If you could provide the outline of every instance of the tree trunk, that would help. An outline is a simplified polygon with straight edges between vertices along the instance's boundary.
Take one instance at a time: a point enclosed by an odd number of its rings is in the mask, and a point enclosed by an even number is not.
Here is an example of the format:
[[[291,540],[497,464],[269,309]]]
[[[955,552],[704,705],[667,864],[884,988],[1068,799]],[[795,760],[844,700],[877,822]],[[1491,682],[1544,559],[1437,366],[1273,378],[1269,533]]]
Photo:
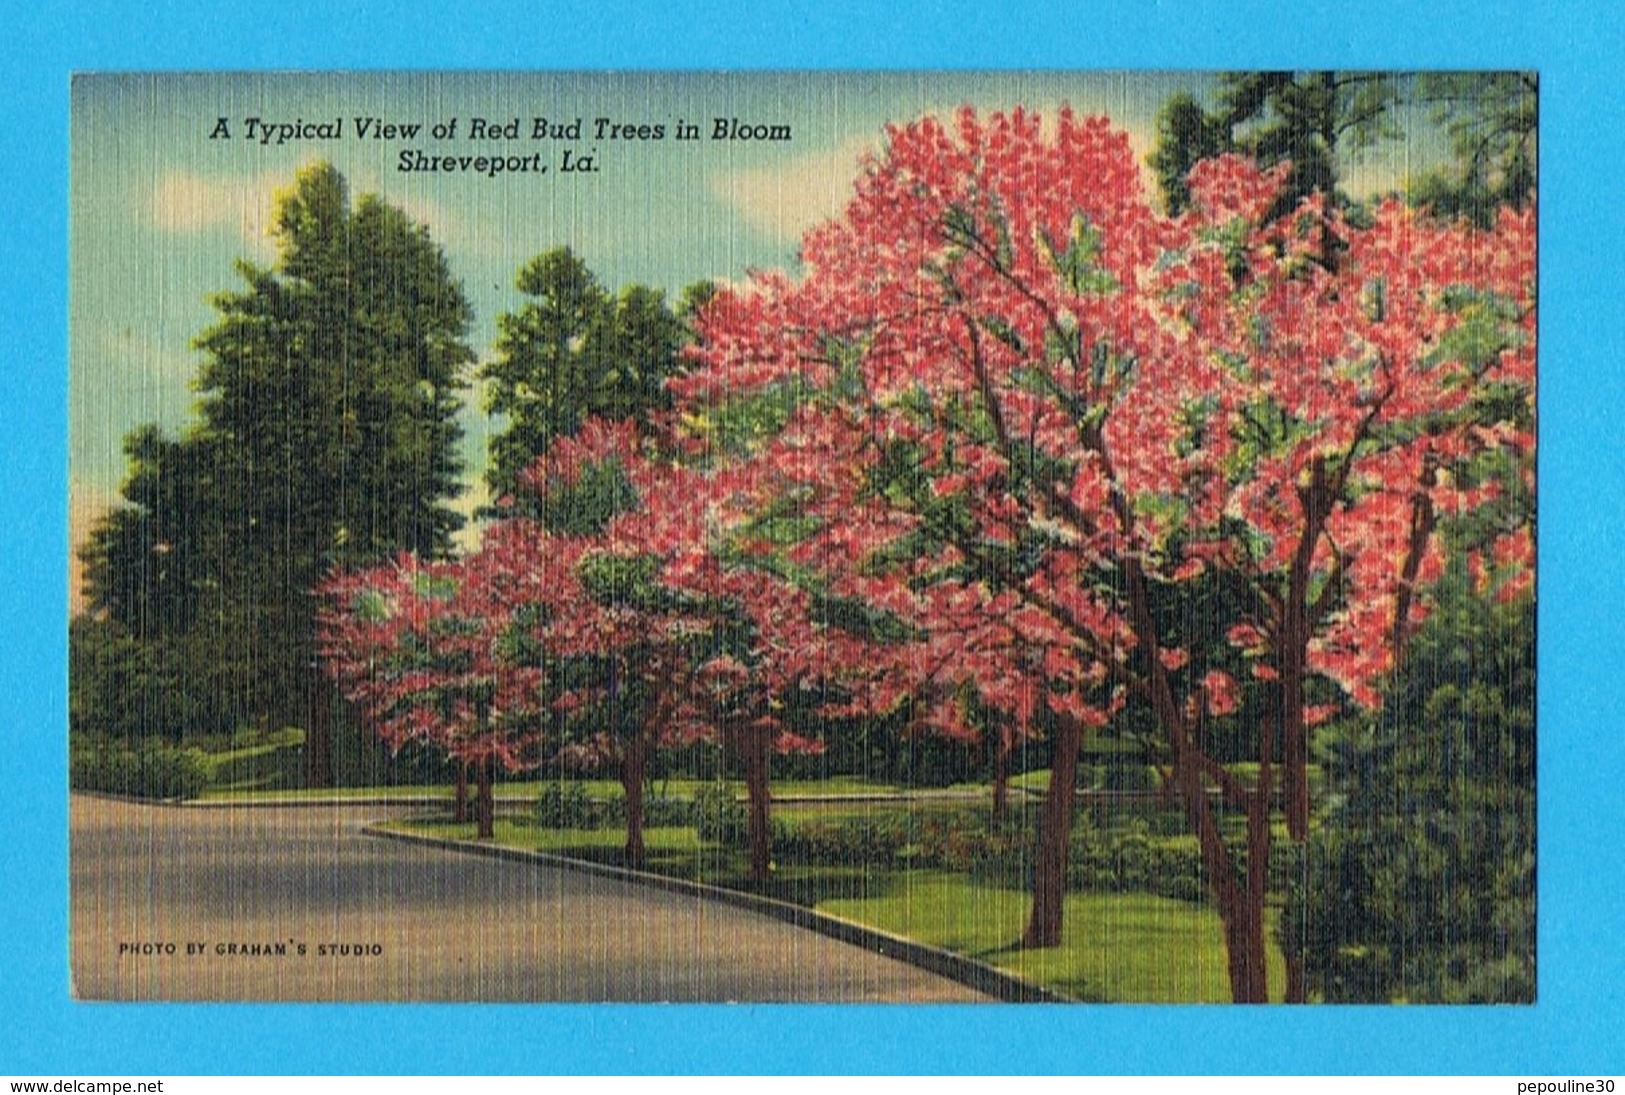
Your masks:
[[[627,831],[623,855],[624,865],[640,870],[646,864],[646,850],[644,836],[643,786],[647,763],[647,744],[642,733],[633,736],[624,751],[621,766],[621,780],[624,793]]]
[[[1075,788],[1082,727],[1075,719],[1059,718],[1056,725],[1050,785],[1042,806],[1038,850],[1034,865],[1031,914],[1022,942],[1025,948],[1055,947],[1061,942],[1064,902],[1066,894],[1068,854],[1075,804]]]
[[[1255,916],[1248,913],[1248,898],[1237,875],[1234,857],[1225,845],[1216,821],[1207,786],[1207,766],[1212,763],[1202,751],[1183,710],[1175,700],[1166,671],[1157,657],[1158,637],[1144,574],[1132,560],[1123,570],[1128,580],[1131,624],[1140,643],[1154,712],[1168,736],[1173,753],[1173,782],[1191,829],[1197,834],[1205,872],[1223,922],[1232,999],[1236,1003],[1267,1003],[1266,972],[1261,899]],[[1268,779],[1269,754],[1263,756],[1261,779]],[[1263,812],[1264,834],[1268,835],[1268,794]]]
[[[1242,901],[1238,912],[1241,923],[1240,937],[1245,966],[1244,977],[1245,1002],[1267,1002],[1266,953],[1264,914],[1271,841],[1269,797],[1260,786],[1260,796],[1249,806],[1247,820],[1248,851],[1246,884],[1241,893]]]
[[[494,758],[488,756],[480,759],[475,765],[477,783],[475,811],[477,826],[477,840],[494,840]]]
[[[468,798],[468,768],[466,762],[459,760],[456,766],[454,806],[454,822],[458,824],[466,823],[469,819]]]
[[[1003,829],[1008,817],[1008,792],[1010,740],[1002,730],[997,728],[994,732],[993,769],[993,795],[992,822],[995,829]]]
[[[1283,746],[1283,805],[1289,837],[1300,844],[1307,839],[1309,804],[1307,777],[1308,750],[1304,708],[1309,643],[1320,607],[1310,608],[1309,592],[1315,549],[1332,508],[1336,489],[1328,481],[1324,458],[1316,457],[1310,483],[1298,490],[1306,524],[1293,558],[1278,631],[1281,715]]]
[[[335,694],[331,682],[320,669],[312,667],[308,670],[309,680],[306,693],[309,698],[309,706],[305,747],[305,775],[306,787],[314,789],[330,788],[334,786],[333,755],[333,721]]]
[[[1308,745],[1304,714],[1304,673],[1302,656],[1295,649],[1286,652],[1282,660],[1281,677],[1283,741],[1283,804],[1288,833],[1293,841],[1301,844],[1307,839],[1309,812],[1309,794],[1307,774]]]
[[[748,827],[751,879],[759,884],[769,879],[771,862],[770,789],[770,756],[771,742],[767,733],[760,730],[746,731],[743,741],[743,758],[748,804]]]
[[[1244,888],[1238,876],[1234,857],[1224,844],[1200,769],[1194,762],[1178,765],[1174,778],[1191,826],[1198,836],[1203,865],[1223,923],[1232,1000],[1237,1003],[1267,1003],[1266,956],[1262,914],[1262,893],[1255,904],[1249,887]],[[1249,847],[1251,856],[1253,833],[1253,811],[1249,809]],[[1263,831],[1268,840],[1268,811],[1263,814]],[[1249,858],[1249,872],[1256,860]]]

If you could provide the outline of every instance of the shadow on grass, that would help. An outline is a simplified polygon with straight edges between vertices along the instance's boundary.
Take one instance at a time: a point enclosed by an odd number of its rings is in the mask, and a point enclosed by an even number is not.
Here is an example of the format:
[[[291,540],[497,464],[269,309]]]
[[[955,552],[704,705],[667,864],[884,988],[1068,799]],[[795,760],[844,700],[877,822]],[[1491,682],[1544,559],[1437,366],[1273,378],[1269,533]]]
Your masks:
[[[633,868],[654,874],[751,894],[810,908],[831,900],[869,900],[894,896],[901,883],[897,872],[854,866],[790,865],[776,869],[765,882],[750,878],[748,855],[740,851],[712,846],[695,847],[685,840],[674,843],[661,829],[648,831],[644,861],[638,866],[630,862],[619,839],[606,839],[609,830],[579,839],[561,839],[558,832],[518,824],[510,835],[499,830],[496,843],[511,843],[543,853],[615,868]],[[473,826],[431,822],[415,824],[412,828],[454,838],[473,839]],[[519,837],[518,841],[504,840],[505,836]]]
[[[1003,957],[1009,957],[1024,953],[1027,949],[1019,938],[1008,943],[984,949],[967,951],[967,956],[982,961],[987,961]]]
[[[1025,871],[957,872],[924,868],[881,868],[850,860],[834,864],[781,859],[771,877],[762,883],[751,880],[746,851],[699,841],[692,828],[667,827],[647,829],[644,871],[814,909],[952,952],[1025,979],[1076,1001],[1194,1002],[1217,997],[1210,991],[1214,978],[1223,974],[1223,939],[1216,917],[1199,905],[1137,892],[1088,891],[1069,894],[1067,902],[1068,937],[1060,948],[1025,948],[1019,935],[1027,914],[1025,886],[1015,884]],[[611,830],[559,830],[499,820],[496,841],[585,862],[625,868],[624,833]],[[472,837],[473,827],[421,823],[408,827],[466,839]],[[1167,962],[1145,960],[1149,954],[1163,955],[1169,946],[1179,946],[1187,959],[1170,972]]]

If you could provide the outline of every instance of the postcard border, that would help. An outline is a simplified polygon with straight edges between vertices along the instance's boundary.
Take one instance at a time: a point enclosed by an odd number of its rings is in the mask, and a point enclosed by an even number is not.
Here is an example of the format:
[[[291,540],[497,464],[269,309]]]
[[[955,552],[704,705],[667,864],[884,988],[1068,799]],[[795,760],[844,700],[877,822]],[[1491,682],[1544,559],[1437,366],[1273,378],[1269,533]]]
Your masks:
[[[339,27],[305,4],[238,4],[228,29],[202,0],[163,5],[161,34],[148,36],[153,10],[87,4],[28,17],[6,101],[4,179],[14,212],[3,292],[14,340],[0,386],[6,481],[0,504],[11,537],[0,579],[6,657],[0,675],[13,733],[2,763],[10,894],[0,898],[0,1005],[11,1042],[0,1069],[13,1074],[722,1072],[1581,1073],[1625,1070],[1620,1004],[1625,907],[1612,890],[1625,875],[1625,798],[1610,780],[1625,760],[1614,701],[1625,666],[1625,611],[1618,577],[1596,563],[1621,558],[1625,482],[1615,421],[1625,399],[1618,279],[1622,218],[1587,213],[1614,207],[1613,180],[1621,179],[1619,32],[1580,0],[1525,10],[1512,3],[1301,5],[1161,3],[1146,15],[1047,5],[907,4],[877,19],[856,3],[708,5],[700,12],[559,4],[536,35],[495,33],[499,26],[533,26],[535,6],[507,0],[473,16],[428,3],[406,13],[371,12]],[[306,1005],[84,1005],[69,1000],[67,978],[65,746],[67,90],[70,70],[265,68],[1113,68],[1265,67],[1287,63],[1368,68],[1510,68],[1539,70],[1542,81],[1539,715],[1540,810],[1538,1003],[1532,1007],[1460,1008],[829,1007]]]

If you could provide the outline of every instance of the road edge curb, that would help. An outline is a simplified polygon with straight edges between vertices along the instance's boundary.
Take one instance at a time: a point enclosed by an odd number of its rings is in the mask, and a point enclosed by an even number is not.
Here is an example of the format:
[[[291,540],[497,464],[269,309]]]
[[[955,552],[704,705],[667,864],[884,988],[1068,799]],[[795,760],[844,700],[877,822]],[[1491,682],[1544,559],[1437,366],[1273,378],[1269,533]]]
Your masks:
[[[802,906],[746,892],[539,851],[398,831],[373,821],[361,827],[365,835],[514,862],[551,866],[711,900],[771,917],[894,960],[900,961],[980,991],[997,1001],[1009,1003],[1066,1003],[1070,999],[999,969],[952,952]]]

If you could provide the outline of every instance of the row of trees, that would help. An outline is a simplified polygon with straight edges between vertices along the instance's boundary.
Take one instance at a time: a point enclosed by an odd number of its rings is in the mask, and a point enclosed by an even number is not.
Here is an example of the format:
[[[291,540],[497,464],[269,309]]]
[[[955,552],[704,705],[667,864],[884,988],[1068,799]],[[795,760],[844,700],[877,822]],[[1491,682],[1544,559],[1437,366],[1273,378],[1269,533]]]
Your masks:
[[[1052,738],[1052,778],[1041,825],[1027,946],[1059,942],[1078,752],[1084,735],[1122,717],[1149,723],[1168,786],[1196,835],[1225,930],[1235,999],[1265,999],[1265,905],[1276,802],[1293,841],[1309,837],[1309,732],[1354,706],[1378,710],[1447,561],[1441,528],[1458,540],[1487,590],[1513,600],[1530,580],[1534,337],[1532,216],[1505,210],[1491,233],[1386,202],[1356,221],[1317,194],[1279,211],[1290,172],[1223,155],[1190,170],[1190,209],[1165,216],[1144,196],[1126,135],[1063,111],[1050,130],[1024,111],[983,119],[967,109],[950,125],[931,118],[889,130],[885,154],[866,165],[846,213],[806,236],[799,279],[772,272],[718,293],[699,310],[684,372],[669,383],[677,414],[655,429],[588,422],[585,446],[558,444],[522,478],[533,502],[492,530],[458,586],[501,590],[479,625],[486,678],[514,681],[520,664],[544,668],[527,689],[479,718],[488,754],[505,756],[505,724],[532,729],[592,693],[593,724],[615,732],[630,797],[653,735],[687,726],[726,737],[738,718],[770,725],[788,690],[818,687],[832,710],[909,711],[942,732],[976,734],[968,712],[1010,739],[1039,732]],[[433,695],[389,643],[383,660],[344,628],[405,563],[340,582],[330,650],[363,703],[377,687]],[[1256,776],[1245,780],[1214,758],[1217,735],[1251,735]],[[609,516],[564,532],[584,480]],[[1225,840],[1221,809],[1245,818],[1243,845]],[[627,854],[640,855],[634,805]],[[753,776],[751,798],[765,811],[765,787]],[[384,615],[412,619],[403,601]]]
[[[403,548],[426,555],[445,554],[462,518],[449,506],[463,469],[457,454],[460,375],[475,356],[465,341],[471,312],[436,243],[401,211],[369,195],[352,204],[339,172],[323,166],[305,170],[276,207],[279,258],[273,269],[239,263],[244,288],[213,298],[220,319],[195,342],[204,359],[196,380],[198,423],[176,440],[143,426],[126,443],[132,470],[123,492],[128,505],[109,512],[83,549],[87,609],[116,634],[128,635],[158,665],[182,650],[197,690],[217,698],[213,707],[183,703],[189,688],[170,690],[158,677],[146,732],[214,717],[218,732],[263,722],[307,729],[312,783],[330,784],[332,691],[315,663],[313,586],[328,569]]]
[[[201,424],[176,442],[148,429],[131,438],[130,508],[111,513],[86,548],[88,598],[100,621],[141,650],[187,649],[242,720],[270,717],[311,729],[312,783],[323,783],[333,699],[316,659],[389,744],[424,743],[475,774],[480,832],[491,833],[491,778],[573,750],[617,765],[628,799],[627,859],[640,862],[642,777],[656,747],[700,739],[721,742],[747,774],[753,873],[768,873],[769,752],[813,747],[790,712],[863,718],[987,743],[996,768],[1021,741],[1045,739],[1054,771],[1042,811],[1027,946],[1059,942],[1078,755],[1085,736],[1111,725],[1136,727],[1196,836],[1225,932],[1235,999],[1264,999],[1268,870],[1276,816],[1294,843],[1310,840],[1310,734],[1389,708],[1447,571],[1469,595],[1520,604],[1533,574],[1534,218],[1504,142],[1451,185],[1512,188],[1448,221],[1395,200],[1362,206],[1336,190],[1337,143],[1379,128],[1393,89],[1383,78],[1329,74],[1229,77],[1218,116],[1173,99],[1154,160],[1164,200],[1146,195],[1127,138],[1101,119],[965,112],[891,128],[843,214],[806,235],[800,274],[760,273],[740,287],[691,291],[678,314],[640,286],[611,296],[568,251],[544,254],[519,275],[528,303],[501,321],[489,406],[510,420],[492,450],[493,520],[478,551],[454,560],[458,372],[469,364],[467,304],[426,232],[372,197],[352,203],[332,168],[308,169],[279,206],[280,259],[271,271],[244,265],[245,291],[216,298],[222,321],[202,337]],[[98,657],[113,666],[130,650],[105,642]],[[1306,994],[1295,945],[1291,995]],[[1255,760],[1245,779],[1222,760]]]
[[[196,380],[198,421],[177,438],[143,425],[124,441],[130,467],[120,505],[101,518],[83,546],[85,614],[73,625],[75,728],[97,738],[189,737],[294,726],[307,730],[308,783],[317,787],[334,783],[334,722],[346,717],[318,663],[315,588],[328,573],[407,552],[425,560],[448,559],[464,517],[453,504],[464,485],[458,416],[474,352],[467,339],[472,312],[440,249],[424,227],[371,194],[352,200],[340,172],[321,163],[303,170],[276,205],[277,260],[270,268],[239,262],[244,287],[212,298],[220,318],[194,343],[203,360]],[[596,410],[630,413],[662,402],[658,379],[672,369],[681,326],[658,292],[637,285],[612,298],[567,248],[538,257],[518,278],[527,303],[502,318],[498,357],[481,372],[490,380],[489,410],[506,415],[509,425],[493,442],[492,491],[506,494],[518,467]]]
[[[905,619],[932,680],[968,685],[1019,729],[1043,712],[1056,744],[1027,944],[1058,941],[1075,757],[1080,736],[1138,702],[1154,722],[1169,783],[1197,836],[1227,934],[1235,998],[1264,998],[1264,900],[1277,778],[1292,839],[1308,835],[1307,734],[1349,703],[1376,708],[1444,563],[1438,526],[1474,514],[1487,528],[1474,549],[1510,563],[1528,558],[1534,330],[1532,218],[1506,211],[1492,234],[1430,220],[1391,201],[1357,225],[1317,194],[1276,215],[1287,174],[1229,156],[1200,162],[1188,176],[1193,208],[1170,219],[1145,200],[1125,135],[1063,112],[1052,135],[1022,111],[983,120],[966,110],[951,126],[930,119],[890,131],[886,155],[867,166],[845,216],[808,234],[801,280],[766,276],[703,311],[694,371],[674,385],[685,399],[709,406],[785,386],[801,394],[787,425],[750,456],[772,468],[774,498],[794,498],[809,530],[795,548],[832,588]],[[1229,719],[1256,726],[1257,778],[1249,785],[1214,760],[1207,739]],[[1209,790],[1247,818],[1244,858],[1224,841]]]

